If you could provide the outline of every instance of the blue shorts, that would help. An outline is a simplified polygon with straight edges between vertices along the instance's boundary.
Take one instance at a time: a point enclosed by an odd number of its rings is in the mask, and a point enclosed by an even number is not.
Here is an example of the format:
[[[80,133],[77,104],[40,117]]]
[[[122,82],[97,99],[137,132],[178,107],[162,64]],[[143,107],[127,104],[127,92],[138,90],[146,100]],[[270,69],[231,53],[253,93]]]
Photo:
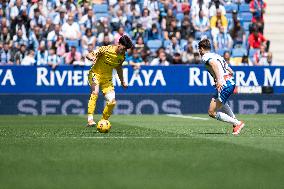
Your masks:
[[[235,84],[232,84],[229,80],[226,82],[226,86],[225,84],[220,92],[219,93],[216,89],[216,95],[215,93],[214,98],[219,100],[222,104],[225,104],[230,96],[233,94],[235,88]]]

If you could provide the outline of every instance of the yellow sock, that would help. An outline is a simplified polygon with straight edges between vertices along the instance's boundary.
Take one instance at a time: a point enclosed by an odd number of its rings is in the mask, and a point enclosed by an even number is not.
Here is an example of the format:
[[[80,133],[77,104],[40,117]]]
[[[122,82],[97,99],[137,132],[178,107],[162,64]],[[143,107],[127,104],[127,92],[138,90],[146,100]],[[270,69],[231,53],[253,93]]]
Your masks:
[[[106,120],[110,119],[109,118],[112,114],[114,108],[116,104],[116,102],[107,102],[107,103],[103,111],[103,113],[102,118]]]
[[[92,118],[93,115],[96,107],[96,102],[98,98],[98,96],[99,95],[91,94],[88,104],[88,117]]]

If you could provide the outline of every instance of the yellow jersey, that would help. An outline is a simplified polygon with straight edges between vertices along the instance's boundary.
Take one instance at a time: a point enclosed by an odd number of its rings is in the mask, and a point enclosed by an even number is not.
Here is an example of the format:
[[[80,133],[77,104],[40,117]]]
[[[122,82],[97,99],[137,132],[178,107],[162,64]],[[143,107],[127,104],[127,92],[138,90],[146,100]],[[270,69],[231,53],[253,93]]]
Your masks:
[[[91,68],[90,71],[91,72],[95,73],[97,75],[102,78],[112,78],[112,73],[113,69],[117,67],[122,64],[125,58],[125,55],[118,54],[116,53],[117,47],[118,46],[113,45],[109,45],[107,46],[102,46],[100,47],[96,50],[90,53],[90,57],[94,58],[97,57],[96,61]]]

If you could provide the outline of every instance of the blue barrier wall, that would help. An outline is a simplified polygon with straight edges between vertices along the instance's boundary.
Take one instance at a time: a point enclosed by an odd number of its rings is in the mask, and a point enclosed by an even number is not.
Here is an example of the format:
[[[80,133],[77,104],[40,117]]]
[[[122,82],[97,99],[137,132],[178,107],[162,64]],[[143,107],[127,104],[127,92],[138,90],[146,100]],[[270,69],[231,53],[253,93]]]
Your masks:
[[[114,114],[182,114],[207,113],[207,110],[211,95],[196,95],[192,94],[166,95],[148,94],[150,95],[119,94],[117,97],[117,105],[114,111]],[[64,115],[71,114],[86,114],[87,110],[87,105],[89,97],[88,95],[62,95],[0,95],[0,114],[10,114],[33,115],[64,114]],[[284,113],[284,95],[234,95],[230,98],[229,102],[232,108],[235,113],[248,114],[265,113],[263,114],[274,113]],[[97,112],[101,113],[104,105],[104,100],[102,96],[100,96],[97,105]]]
[[[89,90],[87,78],[89,67],[60,66],[57,70],[53,71],[48,67],[18,66],[2,66],[0,69],[0,94],[15,93],[40,94],[44,93],[79,94],[84,94],[89,93]],[[115,88],[118,94],[162,94],[160,93],[168,94],[186,93],[197,94],[208,94],[214,92],[214,90],[211,86],[214,82],[202,65],[201,67],[186,66],[150,67],[144,66],[139,72],[134,72],[131,67],[125,67],[124,72],[125,80],[128,82],[129,86],[128,90],[124,90],[120,87]],[[274,92],[279,94],[284,93],[284,71],[283,67],[232,67],[236,72],[235,76],[236,86],[273,86]],[[115,86],[119,85],[117,77],[114,81]]]
[[[213,81],[203,66],[195,67],[190,66],[144,67],[139,72],[134,72],[132,68],[128,66],[124,68],[124,76],[129,85],[128,90],[123,90],[119,85],[118,78],[114,79],[114,85],[116,86],[117,102],[117,106],[114,111],[114,114],[180,114],[207,113],[208,104],[212,95],[215,91],[211,85]],[[0,114],[29,114],[36,115],[59,114],[86,114],[86,110],[89,97],[89,88],[87,78],[89,67],[83,67],[63,66],[54,71],[48,67],[18,66],[2,66],[0,69]],[[235,78],[236,86],[272,86],[274,91],[273,95],[254,94],[248,95],[240,94],[232,96],[229,102],[234,112],[244,114],[265,113],[284,113],[284,72],[283,67],[232,67],[236,71]],[[101,95],[97,105],[97,112],[102,112],[104,101]]]

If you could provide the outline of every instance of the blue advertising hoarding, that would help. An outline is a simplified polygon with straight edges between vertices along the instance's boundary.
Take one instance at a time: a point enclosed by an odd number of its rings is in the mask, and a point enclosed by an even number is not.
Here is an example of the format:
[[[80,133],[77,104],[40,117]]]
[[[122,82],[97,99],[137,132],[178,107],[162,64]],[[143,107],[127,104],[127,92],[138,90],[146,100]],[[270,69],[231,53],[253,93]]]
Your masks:
[[[207,94],[198,95],[192,94],[179,94],[175,95],[169,94],[150,94],[146,95],[142,94],[139,95],[135,94],[118,94],[116,98],[117,103],[113,113],[117,114],[190,114],[199,113],[206,114],[208,109],[208,105],[212,96]],[[86,115],[89,95],[85,94],[60,94],[54,95],[42,94],[22,95],[12,94],[2,95],[0,97],[0,114],[29,115],[49,115],[60,114],[64,115],[75,114],[81,114]],[[259,113],[263,114],[280,113],[284,113],[284,95],[259,95],[253,94],[249,95],[240,94],[236,95],[232,95],[228,102],[235,113],[246,114],[255,114]],[[105,102],[101,94],[97,102],[96,113],[101,114]]]
[[[124,77],[129,86],[127,90],[121,88],[117,77],[116,76],[113,82],[116,87],[116,93],[121,94],[183,94],[187,93],[196,94],[210,94],[214,92],[214,88],[210,85],[214,84],[213,80],[203,66],[169,66],[165,67],[157,66],[145,66],[140,69],[139,72],[135,71],[127,65],[124,69]],[[27,94],[84,94],[89,93],[89,90],[87,78],[89,67],[85,67],[63,66],[59,67],[54,71],[49,67],[19,66],[0,66],[0,94],[16,94],[20,93]],[[235,72],[235,80],[237,86],[272,86],[275,94],[280,94],[284,93],[284,67],[279,66],[265,67],[244,67],[232,67]]]

